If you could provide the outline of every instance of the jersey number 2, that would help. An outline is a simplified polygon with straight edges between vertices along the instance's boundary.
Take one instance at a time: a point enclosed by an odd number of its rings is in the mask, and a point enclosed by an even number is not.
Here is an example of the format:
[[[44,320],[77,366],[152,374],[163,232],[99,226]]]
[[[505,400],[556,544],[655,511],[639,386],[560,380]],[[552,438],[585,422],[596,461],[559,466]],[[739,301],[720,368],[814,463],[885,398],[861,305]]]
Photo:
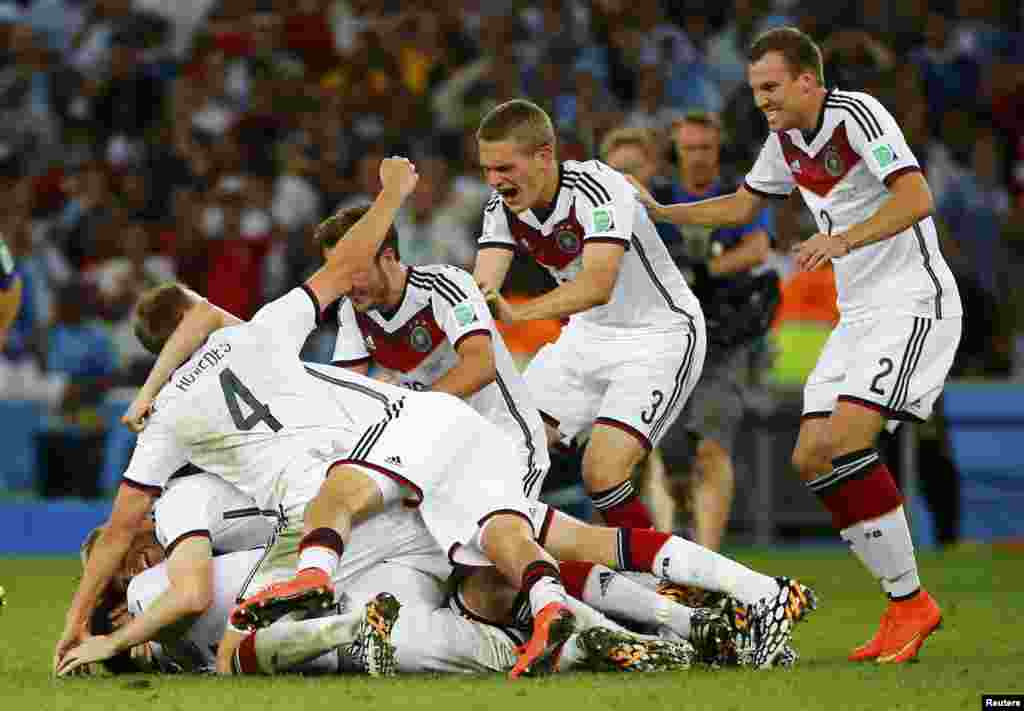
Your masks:
[[[261,422],[265,422],[272,431],[277,432],[283,428],[282,424],[271,414],[269,406],[257,400],[250,390],[246,387],[230,368],[225,368],[220,374],[220,382],[227,406],[236,427],[241,431],[249,431]],[[240,400],[252,411],[247,417],[243,417]]]
[[[882,368],[873,379],[870,386],[870,391],[878,395],[885,395],[885,391],[880,386],[880,381],[891,373],[894,365],[892,360],[888,358],[881,358],[878,363]]]

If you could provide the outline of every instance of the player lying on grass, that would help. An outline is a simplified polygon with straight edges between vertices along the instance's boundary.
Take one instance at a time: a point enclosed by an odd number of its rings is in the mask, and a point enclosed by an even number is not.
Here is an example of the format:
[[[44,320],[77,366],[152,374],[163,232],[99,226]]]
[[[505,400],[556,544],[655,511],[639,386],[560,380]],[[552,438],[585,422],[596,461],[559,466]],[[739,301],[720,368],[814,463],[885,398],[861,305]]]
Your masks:
[[[445,569],[446,558],[437,553],[431,556],[412,554],[398,555],[338,581],[346,589],[328,615],[298,622],[283,619],[248,636],[232,663],[234,673],[274,674],[289,671],[308,673],[362,672],[380,676],[400,672],[482,673],[508,671],[515,664],[519,639],[496,627],[462,616],[444,606],[445,582],[428,568]],[[112,672],[142,671],[213,672],[216,661],[216,644],[224,632],[229,611],[263,548],[217,556],[212,561],[212,599],[207,611],[184,624],[170,625],[159,633],[155,641],[128,646],[125,630],[146,614],[171,586],[169,567],[157,551],[147,559],[147,567],[131,579],[126,592],[128,615],[116,620],[109,614],[123,598],[110,597],[99,607],[90,622],[94,636],[68,654],[62,676],[99,660]],[[582,669],[637,671],[663,671],[689,668],[695,653],[690,643],[644,638],[630,633],[592,611],[579,615],[582,631],[572,634],[555,663],[559,670]],[[376,592],[384,587],[398,591],[405,602],[401,606],[391,594]]]

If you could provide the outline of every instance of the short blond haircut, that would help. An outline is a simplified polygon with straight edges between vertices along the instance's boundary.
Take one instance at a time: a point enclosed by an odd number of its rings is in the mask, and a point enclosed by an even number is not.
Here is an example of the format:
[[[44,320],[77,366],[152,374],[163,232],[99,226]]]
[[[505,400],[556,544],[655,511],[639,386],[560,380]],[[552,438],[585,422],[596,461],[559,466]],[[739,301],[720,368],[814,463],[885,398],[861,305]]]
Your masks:
[[[639,128],[622,127],[609,132],[601,142],[600,153],[601,158],[606,161],[610,154],[621,147],[634,146],[642,150],[653,158],[657,152],[657,142],[654,136],[648,129]]]
[[[555,146],[556,140],[555,131],[550,116],[538,105],[523,99],[516,99],[501,104],[490,111],[483,119],[476,133],[477,141],[490,142],[512,140],[529,149],[535,149],[547,145]]]

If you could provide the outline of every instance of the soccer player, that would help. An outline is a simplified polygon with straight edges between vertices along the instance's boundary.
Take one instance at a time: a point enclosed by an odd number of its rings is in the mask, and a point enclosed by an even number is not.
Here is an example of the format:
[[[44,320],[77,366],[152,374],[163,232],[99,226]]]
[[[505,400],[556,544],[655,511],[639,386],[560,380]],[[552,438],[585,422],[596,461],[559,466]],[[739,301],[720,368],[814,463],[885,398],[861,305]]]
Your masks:
[[[926,420],[942,388],[960,339],[962,310],[956,283],[938,247],[930,189],[897,123],[881,103],[868,94],[825,88],[820,50],[812,40],[793,27],[769,30],[752,43],[748,76],[755,102],[767,118],[770,134],[743,185],[733,194],[695,203],[661,206],[643,189],[639,194],[656,219],[682,224],[735,225],[750,221],[765,199],[784,198],[798,187],[820,231],[798,246],[795,257],[799,268],[811,271],[831,261],[835,271],[840,318],[804,388],[803,420],[792,461],[806,483],[832,514],[834,526],[889,596],[888,606],[872,639],[852,652],[849,659],[896,663],[910,661],[941,621],[941,609],[921,584],[900,490],[875,447],[880,431],[902,420]]]
[[[700,306],[671,259],[650,218],[634,199],[635,192],[622,174],[597,161],[558,161],[552,120],[540,107],[520,99],[496,106],[483,120],[477,132],[479,158],[487,183],[496,191],[486,205],[474,274],[498,319],[509,321],[570,318],[557,341],[541,349],[525,371],[525,379],[549,428],[549,442],[572,437],[593,425],[583,462],[583,480],[594,504],[610,526],[651,528],[651,516],[632,490],[631,473],[680,412],[702,369],[705,349],[704,321]],[[517,249],[526,252],[553,276],[559,285],[543,296],[512,306],[499,293]]]
[[[442,265],[411,267],[400,262],[398,233],[392,225],[370,269],[353,274],[353,287],[338,309],[339,329],[332,363],[365,374],[374,363],[385,380],[413,390],[443,392],[459,397],[517,441],[522,463],[524,494],[536,500],[550,464],[544,426],[526,385],[492,319],[484,298],[470,275],[457,267]],[[349,207],[324,221],[316,230],[315,238],[326,256],[365,213],[367,207]]]

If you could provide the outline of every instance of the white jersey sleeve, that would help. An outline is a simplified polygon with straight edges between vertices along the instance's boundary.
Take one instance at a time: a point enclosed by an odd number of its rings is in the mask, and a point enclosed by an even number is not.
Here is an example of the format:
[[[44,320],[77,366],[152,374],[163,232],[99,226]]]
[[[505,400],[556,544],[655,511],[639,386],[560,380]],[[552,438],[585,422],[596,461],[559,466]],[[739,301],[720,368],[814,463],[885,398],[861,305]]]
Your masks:
[[[846,122],[849,129],[848,135],[852,149],[858,153],[873,175],[887,185],[899,174],[910,171],[920,170],[919,163],[910,148],[901,129],[894,118],[881,102],[868,94],[857,92],[845,92],[850,96],[863,103],[870,110],[852,113],[855,120]]]
[[[457,349],[459,344],[465,337],[475,334],[487,334],[493,337],[494,329],[493,319],[482,294],[470,274],[461,269],[449,266],[436,273],[432,298],[432,307],[436,322],[444,332],[452,347]]]
[[[293,289],[283,296],[270,302],[261,308],[250,320],[249,324],[268,330],[272,335],[273,341],[281,347],[288,346],[298,355],[310,333],[319,325],[322,311],[316,297],[308,287],[303,285]]]
[[[746,188],[756,195],[767,198],[784,199],[792,193],[796,185],[791,168],[787,163],[777,134],[773,132],[767,138],[753,166],[746,176],[745,181]]]
[[[181,446],[170,427],[162,420],[160,410],[153,413],[147,426],[139,436],[127,469],[123,477],[124,483],[156,494],[160,493],[170,477],[188,463],[185,449]]]
[[[485,205],[481,235],[478,240],[479,248],[500,247],[516,250],[516,244],[511,232],[500,195],[495,191]]]
[[[577,217],[584,231],[583,241],[612,242],[628,246],[633,232],[636,203],[636,191],[620,173],[597,161],[591,161],[587,166],[595,166],[596,170],[581,171],[577,174],[575,186]]]
[[[340,304],[338,310],[338,330],[332,363],[339,366],[346,366],[364,362],[371,359],[364,340],[363,335],[357,321],[353,305],[349,299],[345,298]]]

